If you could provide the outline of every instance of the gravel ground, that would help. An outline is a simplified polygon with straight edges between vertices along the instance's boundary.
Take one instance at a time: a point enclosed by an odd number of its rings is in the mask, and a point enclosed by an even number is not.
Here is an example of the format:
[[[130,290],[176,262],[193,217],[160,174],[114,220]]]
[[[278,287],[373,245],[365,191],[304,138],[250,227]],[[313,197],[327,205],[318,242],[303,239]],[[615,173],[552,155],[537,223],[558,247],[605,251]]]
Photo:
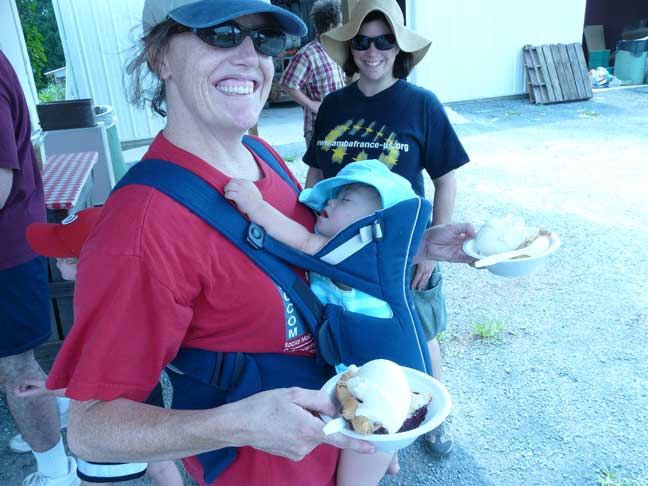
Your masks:
[[[457,172],[459,188],[455,218],[480,224],[492,216],[512,212],[523,215],[529,224],[549,228],[562,238],[562,246],[539,272],[525,278],[507,279],[459,265],[444,264],[450,323],[442,342],[445,372],[443,380],[452,394],[456,448],[447,459],[432,459],[421,442],[402,452],[402,475],[382,481],[384,485],[597,485],[602,466],[615,472],[618,482],[609,485],[648,486],[648,349],[645,342],[648,329],[648,228],[648,210],[646,164],[648,160],[648,88],[597,93],[593,101],[542,107],[515,100],[458,104],[451,107],[470,122],[456,127],[473,161]],[[475,323],[498,322],[504,327],[496,339],[485,340],[475,337]]]
[[[384,479],[381,485],[481,485],[648,486],[647,446],[648,442],[648,294],[645,283],[648,275],[648,209],[646,165],[648,161],[648,87],[598,92],[592,101],[539,107],[523,99],[497,100],[454,104],[450,107],[466,121],[455,126],[473,161],[457,172],[459,187],[455,218],[479,225],[492,216],[512,212],[522,215],[530,225],[546,227],[561,236],[562,246],[535,275],[510,280],[462,265],[443,264],[450,324],[442,340],[444,381],[452,396],[456,449],[444,459],[432,457],[422,440],[401,452],[401,475]],[[3,479],[0,484],[15,484],[34,467],[31,457],[10,454],[6,450],[0,450]],[[289,164],[300,178],[306,173],[299,159],[303,143],[278,146],[281,155],[298,158]],[[6,443],[15,430],[0,402],[0,443]],[[502,328],[492,339],[477,338],[474,327],[497,322]],[[613,481],[602,483],[601,468],[607,469]],[[150,484],[146,479],[129,484]]]

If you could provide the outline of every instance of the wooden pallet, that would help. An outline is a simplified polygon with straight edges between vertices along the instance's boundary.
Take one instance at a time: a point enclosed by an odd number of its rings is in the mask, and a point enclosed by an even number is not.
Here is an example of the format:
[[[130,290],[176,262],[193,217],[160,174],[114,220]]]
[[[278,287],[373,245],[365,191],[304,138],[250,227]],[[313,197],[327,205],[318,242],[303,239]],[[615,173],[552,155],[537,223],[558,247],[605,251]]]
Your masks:
[[[531,103],[544,104],[590,99],[593,95],[590,80],[581,44],[574,43],[572,44],[558,44],[535,46],[527,45],[523,47],[523,58],[528,80],[527,84]]]

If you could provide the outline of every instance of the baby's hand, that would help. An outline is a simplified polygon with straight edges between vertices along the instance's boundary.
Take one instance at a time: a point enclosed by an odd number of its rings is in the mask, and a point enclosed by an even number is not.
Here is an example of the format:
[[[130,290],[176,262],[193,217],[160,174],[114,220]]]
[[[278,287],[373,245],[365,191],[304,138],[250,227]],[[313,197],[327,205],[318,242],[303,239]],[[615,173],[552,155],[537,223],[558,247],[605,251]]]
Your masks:
[[[254,208],[263,201],[262,195],[254,183],[248,180],[234,178],[224,187],[224,194],[226,198],[234,201],[242,212],[249,214],[254,211]]]

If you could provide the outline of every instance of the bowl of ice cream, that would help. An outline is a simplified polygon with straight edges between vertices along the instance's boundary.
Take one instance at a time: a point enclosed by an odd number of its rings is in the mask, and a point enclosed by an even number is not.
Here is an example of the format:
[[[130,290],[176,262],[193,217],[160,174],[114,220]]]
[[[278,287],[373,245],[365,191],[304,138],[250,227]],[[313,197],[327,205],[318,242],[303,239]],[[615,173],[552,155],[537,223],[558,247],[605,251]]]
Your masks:
[[[351,366],[347,372],[339,374],[331,378],[321,388],[329,394],[339,411],[336,417],[321,416],[323,420],[331,430],[358,439],[373,442],[377,451],[391,452],[407,447],[417,438],[439,426],[449,414],[451,406],[451,398],[445,386],[431,376],[413,369],[399,366],[391,361],[380,359],[371,361],[360,367]],[[348,405],[355,397],[356,403]]]
[[[556,234],[543,228],[525,226],[524,219],[509,214],[504,217],[493,218],[482,226],[474,239],[468,240],[462,245],[465,253],[479,260],[474,265],[479,268],[484,267],[494,274],[505,277],[517,277],[527,275],[538,269],[548,256],[557,250],[560,245],[560,239]]]

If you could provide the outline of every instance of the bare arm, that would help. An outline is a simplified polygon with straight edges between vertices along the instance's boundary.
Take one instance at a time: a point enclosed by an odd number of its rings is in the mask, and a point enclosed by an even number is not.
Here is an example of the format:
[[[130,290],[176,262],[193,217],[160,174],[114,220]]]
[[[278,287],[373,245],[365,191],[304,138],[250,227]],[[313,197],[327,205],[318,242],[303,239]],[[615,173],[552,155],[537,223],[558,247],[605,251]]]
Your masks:
[[[433,206],[433,216],[432,221],[433,225],[447,224],[451,223],[456,194],[456,179],[454,170],[438,178],[432,180],[435,187]],[[424,290],[433,272],[437,261],[431,260],[419,261],[413,274],[410,286],[414,289]]]
[[[309,254],[314,254],[327,243],[329,239],[313,233],[297,222],[289,218],[265,201],[254,183],[248,180],[233,178],[225,187],[225,197],[235,202],[241,211],[247,214],[251,221],[261,226],[274,238],[292,247]]]
[[[435,188],[433,207],[433,217],[432,224],[437,225],[451,223],[456,198],[457,186],[455,171],[453,170],[442,176],[432,180]]]
[[[68,428],[68,439],[73,452],[86,460],[118,462],[147,462],[188,457],[202,452],[228,447],[250,446],[261,451],[299,461],[317,446],[325,442],[341,448],[350,448],[362,452],[374,452],[371,444],[338,434],[327,436],[322,432],[323,422],[311,412],[335,415],[335,407],[324,392],[297,388],[273,390],[259,393],[243,400],[211,409],[197,411],[164,409],[124,399],[94,402],[72,402]]]
[[[309,188],[313,186],[318,182],[324,179],[324,177],[321,169],[316,168],[312,167],[309,167],[306,177],[305,188]]]
[[[13,184],[13,170],[10,169],[0,168],[0,210],[3,209],[10,194]]]
[[[282,88],[288,95],[291,99],[306,109],[307,109],[316,114],[318,113],[319,108],[321,104],[321,101],[317,101],[310,98],[304,93],[301,90],[282,86]]]

